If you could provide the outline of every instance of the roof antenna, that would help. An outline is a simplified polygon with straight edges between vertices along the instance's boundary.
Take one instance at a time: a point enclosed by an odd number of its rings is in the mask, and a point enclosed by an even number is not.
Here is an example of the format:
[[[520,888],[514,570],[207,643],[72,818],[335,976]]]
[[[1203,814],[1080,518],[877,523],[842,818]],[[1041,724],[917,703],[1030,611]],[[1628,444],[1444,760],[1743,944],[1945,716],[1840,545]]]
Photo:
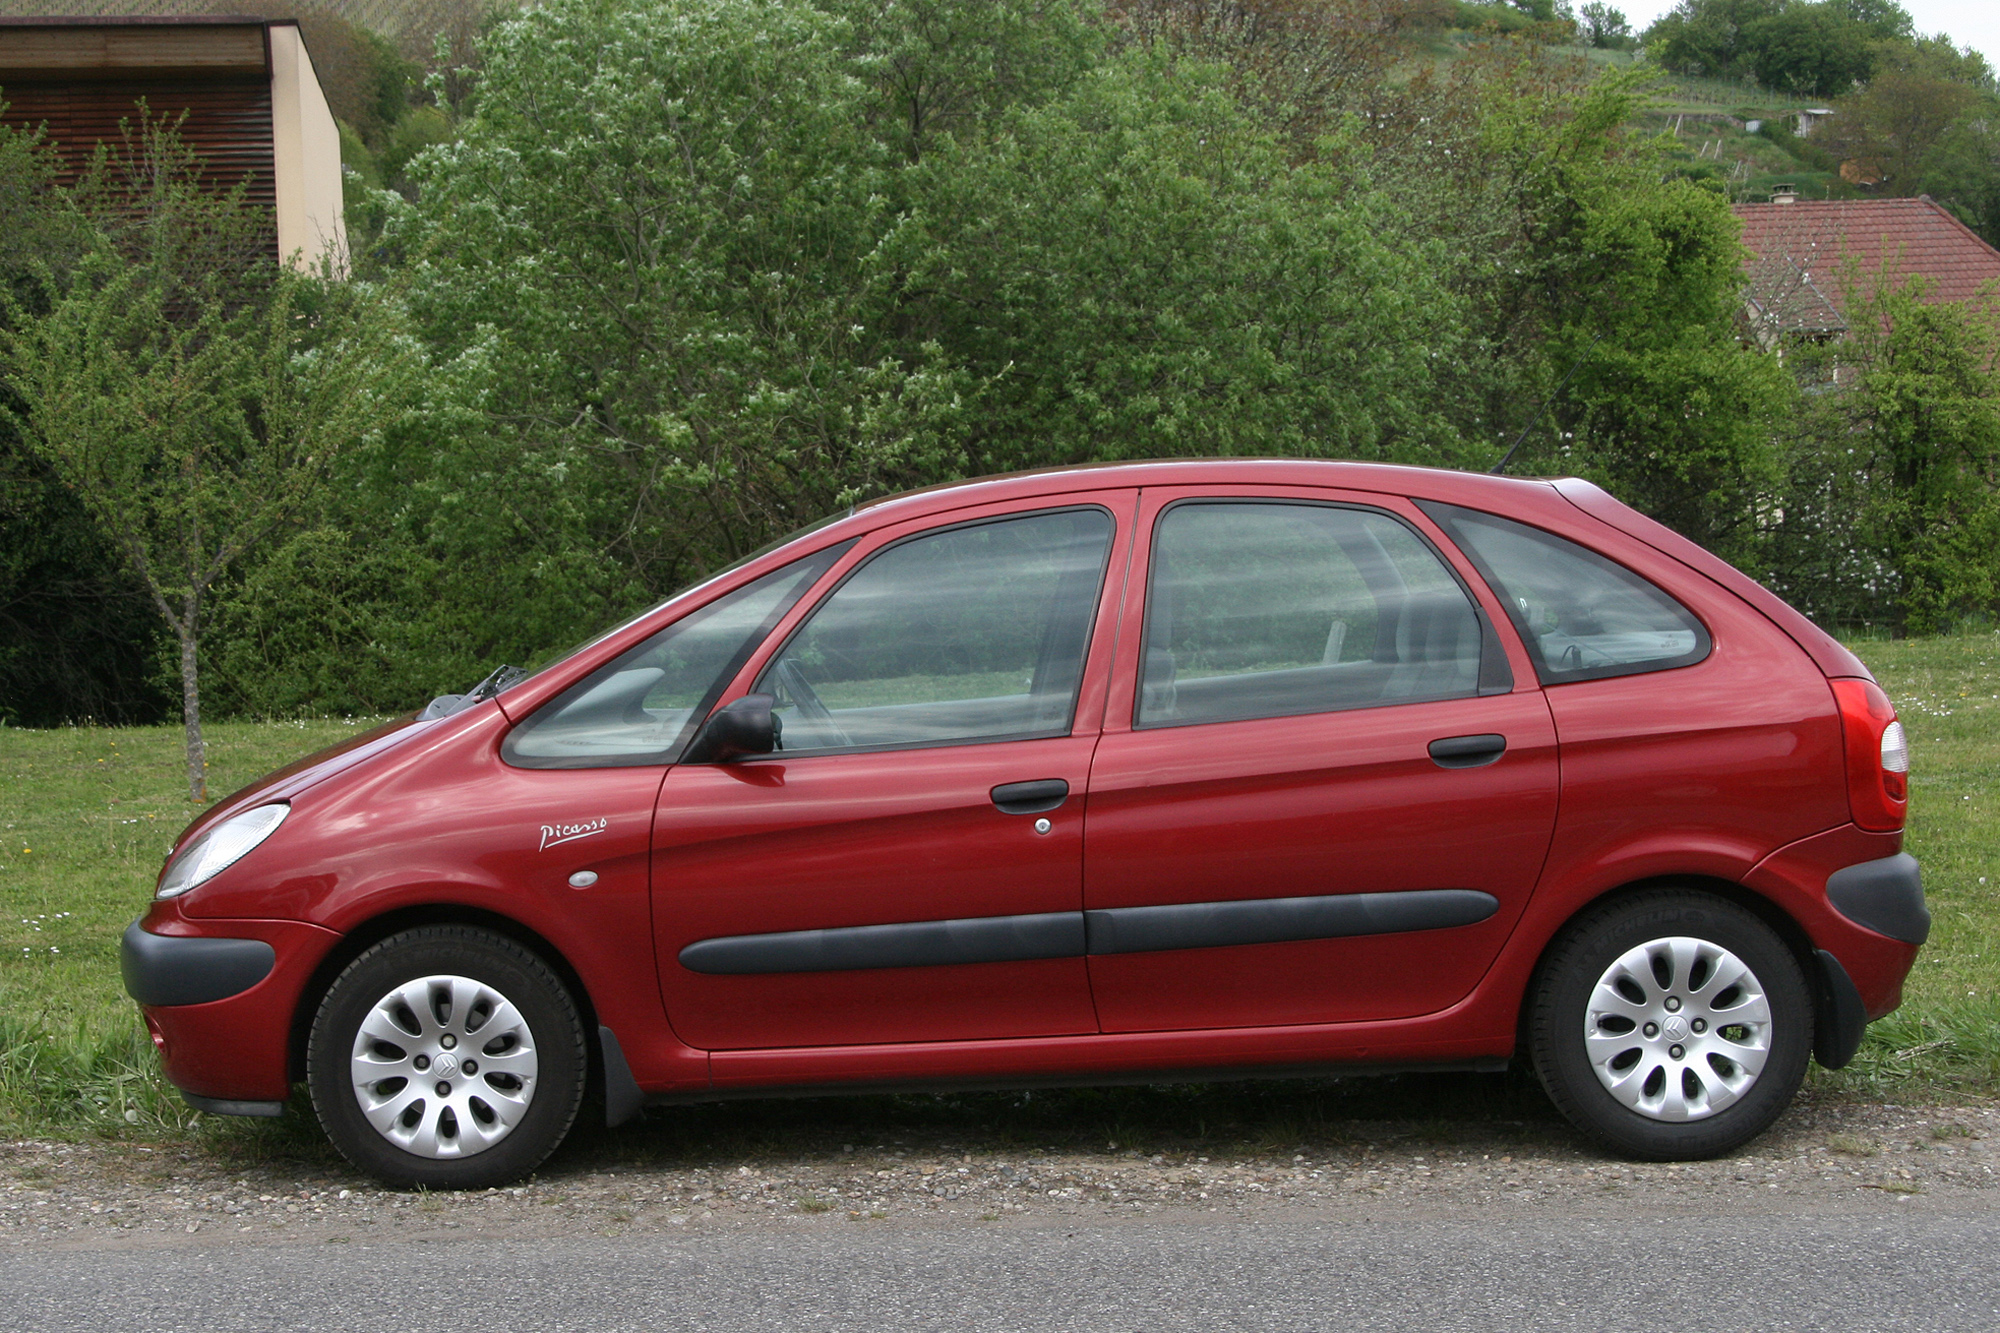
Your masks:
[[[1562,381],[1544,401],[1502,458],[1490,471],[1489,475],[1501,475],[1534,426],[1534,422],[1552,403],[1554,398],[1560,395],[1604,335],[1604,330],[1600,330],[1585,351],[1572,365]]]

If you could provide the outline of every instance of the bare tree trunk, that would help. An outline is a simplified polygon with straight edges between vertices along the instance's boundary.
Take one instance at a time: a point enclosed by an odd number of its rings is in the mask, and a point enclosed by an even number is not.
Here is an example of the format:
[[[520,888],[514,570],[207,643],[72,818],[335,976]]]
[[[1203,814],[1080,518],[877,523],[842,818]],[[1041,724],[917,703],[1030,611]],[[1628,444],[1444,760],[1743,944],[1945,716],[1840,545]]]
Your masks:
[[[190,613],[181,626],[177,626],[181,652],[181,670],[186,753],[190,800],[204,804],[207,800],[205,773],[205,746],[201,729],[193,611],[190,607]]]

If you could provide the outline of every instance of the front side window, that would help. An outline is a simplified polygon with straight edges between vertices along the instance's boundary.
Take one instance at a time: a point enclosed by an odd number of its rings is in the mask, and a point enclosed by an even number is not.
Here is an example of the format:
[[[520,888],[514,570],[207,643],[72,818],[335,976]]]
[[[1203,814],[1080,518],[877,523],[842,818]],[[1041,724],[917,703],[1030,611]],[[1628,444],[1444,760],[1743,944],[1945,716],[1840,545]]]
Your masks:
[[[1164,726],[1281,716],[1478,694],[1483,640],[1479,616],[1459,582],[1426,543],[1400,521],[1379,512],[1309,503],[1215,501],[1179,504],[1164,511],[1156,529],[1150,570],[1142,683],[1135,721],[1139,726]]]
[[[1544,685],[1687,666],[1708,656],[1711,641],[1702,623],[1673,597],[1630,570],[1582,546],[1548,532],[1487,513],[1425,501],[1423,507],[1471,558],[1508,610],[1536,662],[1538,676]]]
[[[502,748],[503,760],[517,767],[542,768],[622,767],[673,763],[726,685],[781,618],[850,545],[851,541],[807,556],[726,595],[680,619],[562,693],[509,734]]]
[[[777,695],[784,752],[878,749],[1066,734],[1071,722],[1113,529],[1111,517],[1102,509],[1080,508],[965,525],[919,536],[888,547],[859,568],[822,602],[765,670],[755,689]]]

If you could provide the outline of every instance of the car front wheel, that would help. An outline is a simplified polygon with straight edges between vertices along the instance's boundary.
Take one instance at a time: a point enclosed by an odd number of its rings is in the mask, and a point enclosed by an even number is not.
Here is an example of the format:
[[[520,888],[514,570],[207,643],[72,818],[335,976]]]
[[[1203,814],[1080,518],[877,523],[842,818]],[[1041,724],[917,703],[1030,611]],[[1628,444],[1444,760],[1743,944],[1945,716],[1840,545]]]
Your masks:
[[[308,1083],[316,1113],[333,1143],[356,1167],[394,1185],[436,1188],[480,1188],[518,1178],[537,1167],[564,1139],[581,1104],[588,1064],[582,1022],[567,989],[539,957],[515,942],[487,930],[462,926],[426,926],[391,936],[361,953],[334,981],[317,1010],[308,1045]]]
[[[1812,1001],[1800,964],[1776,933],[1754,914],[1726,900],[1697,890],[1662,889],[1617,900],[1581,918],[1554,944],[1542,968],[1528,1025],[1533,1064],[1553,1103],[1580,1129],[1619,1152],[1659,1160],[1687,1160],[1726,1154],[1763,1132],[1788,1105],[1805,1075],[1813,1029]]]

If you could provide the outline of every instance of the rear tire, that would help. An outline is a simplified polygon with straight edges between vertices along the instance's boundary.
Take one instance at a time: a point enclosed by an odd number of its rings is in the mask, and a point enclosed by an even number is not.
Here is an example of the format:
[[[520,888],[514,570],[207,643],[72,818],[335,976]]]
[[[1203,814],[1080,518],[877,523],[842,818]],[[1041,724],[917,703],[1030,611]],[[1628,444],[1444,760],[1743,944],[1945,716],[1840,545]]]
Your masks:
[[[1535,1071],[1554,1104],[1580,1130],[1620,1153],[1651,1160],[1694,1160],[1729,1153],[1763,1132],[1786,1108],[1803,1080],[1811,1049],[1814,1015],[1810,990],[1796,957],[1771,928],[1749,911],[1717,896],[1690,889],[1657,889],[1619,899],[1581,917],[1552,945],[1538,977],[1527,1029]]]
[[[474,927],[442,925],[416,928],[391,936],[362,953],[335,979],[316,1012],[309,1039],[306,1076],[315,1111],[333,1144],[354,1166],[394,1186],[454,1189],[487,1187],[516,1179],[536,1168],[566,1137],[582,1100],[589,1061],[578,1007],[554,972],[534,953],[501,935]]]

